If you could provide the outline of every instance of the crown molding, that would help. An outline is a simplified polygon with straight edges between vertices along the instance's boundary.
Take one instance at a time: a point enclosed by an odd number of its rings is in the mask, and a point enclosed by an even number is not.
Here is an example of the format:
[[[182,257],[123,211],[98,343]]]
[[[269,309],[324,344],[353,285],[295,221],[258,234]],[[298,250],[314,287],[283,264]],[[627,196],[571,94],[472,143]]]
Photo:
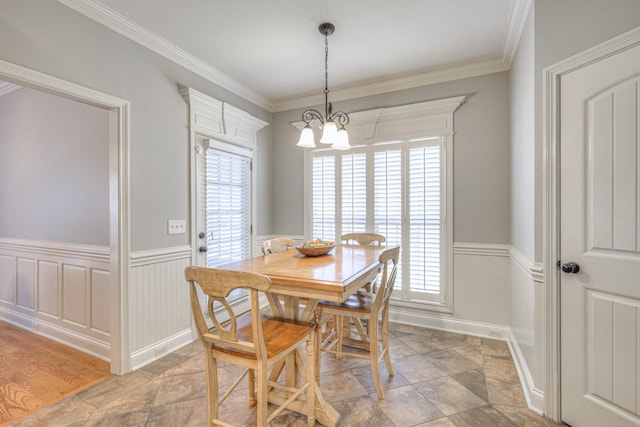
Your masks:
[[[499,72],[508,70],[511,66],[496,59],[492,59],[460,66],[447,68],[419,74],[366,83],[346,88],[331,90],[331,98],[332,102],[352,99],[418,87]],[[272,112],[278,112],[307,107],[311,105],[320,105],[324,103],[324,95],[320,93],[314,95],[306,96],[280,102],[274,104]]]
[[[271,102],[256,92],[184,50],[164,39],[137,23],[125,17],[97,0],[57,0],[62,4],[120,34],[192,72],[272,113],[301,108],[311,105],[320,105],[325,101],[322,94],[309,95],[276,102]],[[402,76],[373,82],[367,82],[344,88],[332,90],[332,101],[339,101],[380,94],[466,78],[474,77],[509,70],[533,0],[513,0],[507,33],[503,42],[500,57],[483,61],[406,76]]]
[[[0,81],[0,97],[3,96],[7,95],[16,91],[23,88],[23,87],[12,83]]]
[[[166,40],[137,23],[125,17],[96,0],[57,0],[62,4],[122,35],[169,60],[249,101],[262,108],[271,111],[272,105],[263,97],[252,90],[191,54]]]
[[[517,48],[532,4],[532,0],[514,0],[513,2],[507,30],[501,51],[501,61],[511,67],[514,58],[517,51]]]

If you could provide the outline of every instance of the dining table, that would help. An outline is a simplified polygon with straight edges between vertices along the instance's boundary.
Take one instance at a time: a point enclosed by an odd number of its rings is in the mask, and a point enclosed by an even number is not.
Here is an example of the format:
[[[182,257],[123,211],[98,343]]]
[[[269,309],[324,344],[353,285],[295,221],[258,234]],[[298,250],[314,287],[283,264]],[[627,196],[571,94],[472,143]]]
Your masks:
[[[339,245],[326,255],[318,256],[306,256],[293,249],[220,265],[215,268],[264,274],[270,278],[272,284],[266,296],[270,307],[275,315],[290,319],[309,321],[314,321],[316,308],[318,300],[326,300],[336,302],[343,302],[360,288],[374,280],[380,269],[379,256],[386,248],[379,246]],[[274,367],[270,379],[275,382],[284,369],[287,384],[295,386],[304,369],[304,357],[293,355]],[[316,420],[321,424],[332,427],[337,425],[340,415],[330,403],[325,400],[316,381],[315,387],[316,401],[315,409]],[[282,397],[275,394],[268,395],[271,402],[282,403]],[[315,357],[320,358],[319,350]],[[318,329],[320,324],[316,322]]]

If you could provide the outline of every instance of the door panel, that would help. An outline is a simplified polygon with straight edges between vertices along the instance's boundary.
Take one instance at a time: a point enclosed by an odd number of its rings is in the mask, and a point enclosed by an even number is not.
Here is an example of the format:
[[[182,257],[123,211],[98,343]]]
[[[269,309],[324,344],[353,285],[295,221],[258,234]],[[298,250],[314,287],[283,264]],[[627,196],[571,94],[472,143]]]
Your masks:
[[[575,274],[563,273],[561,277],[561,356],[562,420],[573,426],[640,426],[640,139],[640,47],[635,47],[561,76],[560,129],[560,227],[561,237],[560,251],[563,264],[571,260],[580,265],[580,271]]]

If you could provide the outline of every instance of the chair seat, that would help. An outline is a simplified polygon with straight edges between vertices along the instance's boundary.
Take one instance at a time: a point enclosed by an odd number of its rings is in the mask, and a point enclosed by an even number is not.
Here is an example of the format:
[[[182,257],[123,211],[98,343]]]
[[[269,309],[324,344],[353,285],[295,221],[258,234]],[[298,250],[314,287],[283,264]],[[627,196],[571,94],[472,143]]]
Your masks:
[[[268,359],[276,356],[288,349],[297,342],[302,343],[310,332],[314,330],[315,326],[313,323],[260,315],[262,326],[264,341]],[[251,321],[252,321],[251,313],[249,312],[241,316],[237,317],[237,336],[241,341],[253,342],[253,337]],[[246,353],[236,349],[218,344],[212,344],[212,350],[248,359],[256,360],[255,354]]]
[[[376,295],[365,291],[361,289],[341,303],[329,301],[319,301],[318,305],[325,309],[329,309],[334,308],[343,311],[367,313],[371,313],[371,308],[375,299]]]

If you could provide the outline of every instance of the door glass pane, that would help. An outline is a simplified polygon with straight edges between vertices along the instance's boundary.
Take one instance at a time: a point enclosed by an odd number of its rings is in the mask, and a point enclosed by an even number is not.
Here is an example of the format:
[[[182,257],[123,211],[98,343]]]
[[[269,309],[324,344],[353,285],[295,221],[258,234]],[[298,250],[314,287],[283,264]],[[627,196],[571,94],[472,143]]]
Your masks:
[[[206,152],[206,181],[205,185],[206,221],[207,267],[212,267],[224,263],[249,258],[251,254],[251,237],[250,228],[251,224],[250,193],[250,159],[245,156],[212,148],[208,148]]]

